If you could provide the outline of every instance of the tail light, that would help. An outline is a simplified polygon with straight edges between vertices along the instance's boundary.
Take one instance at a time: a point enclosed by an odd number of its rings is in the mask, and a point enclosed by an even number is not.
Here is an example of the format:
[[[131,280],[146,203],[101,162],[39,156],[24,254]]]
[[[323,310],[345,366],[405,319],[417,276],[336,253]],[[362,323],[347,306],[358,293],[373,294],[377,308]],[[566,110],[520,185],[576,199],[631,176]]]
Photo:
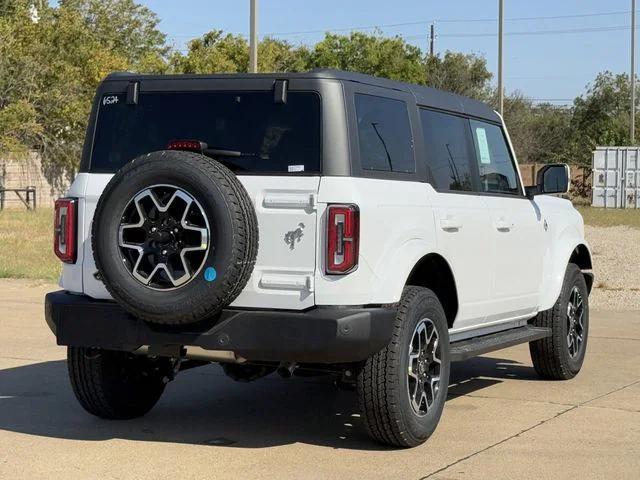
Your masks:
[[[328,208],[327,221],[327,249],[326,274],[346,274],[356,269],[358,264],[359,234],[359,211],[357,205],[330,205]]]
[[[61,261],[67,263],[75,263],[76,259],[77,233],[77,199],[67,198],[62,198],[55,201],[54,238],[54,252]]]

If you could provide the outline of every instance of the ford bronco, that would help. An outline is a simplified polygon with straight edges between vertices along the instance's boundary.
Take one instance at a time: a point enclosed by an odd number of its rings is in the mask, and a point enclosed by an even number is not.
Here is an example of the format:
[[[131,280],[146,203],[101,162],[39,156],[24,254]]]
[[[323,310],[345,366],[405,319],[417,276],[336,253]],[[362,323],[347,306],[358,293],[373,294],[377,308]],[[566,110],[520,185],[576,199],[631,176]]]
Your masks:
[[[182,370],[215,362],[234,380],[253,381],[276,371],[285,376],[320,370],[335,375],[338,383],[355,389],[364,423],[373,440],[405,448],[423,443],[435,430],[446,400],[451,362],[528,341],[534,369],[544,379],[570,379],[580,371],[585,355],[589,322],[588,298],[593,281],[591,253],[584,237],[583,219],[566,198],[570,175],[565,165],[547,164],[538,174],[536,185],[523,187],[514,151],[501,117],[486,104],[441,91],[359,74],[328,70],[291,74],[152,76],[119,73],[110,75],[100,84],[93,104],[79,171],[65,198],[56,201],[54,251],[64,264],[59,291],[46,295],[46,319],[59,344],[67,346],[69,377],[79,403],[91,414],[112,420],[142,416],[154,406],[167,384]]]

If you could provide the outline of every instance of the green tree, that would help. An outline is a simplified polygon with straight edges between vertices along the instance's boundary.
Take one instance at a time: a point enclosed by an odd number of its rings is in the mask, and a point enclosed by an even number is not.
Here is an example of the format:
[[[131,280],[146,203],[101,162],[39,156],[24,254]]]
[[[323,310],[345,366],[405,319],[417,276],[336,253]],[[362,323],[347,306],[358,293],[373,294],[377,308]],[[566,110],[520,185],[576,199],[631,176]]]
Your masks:
[[[428,56],[425,63],[425,82],[419,82],[435,88],[486,101],[490,94],[488,85],[493,75],[487,69],[486,59],[473,54],[465,54],[447,51],[443,56]]]
[[[226,34],[219,30],[215,30],[205,34],[200,38],[192,40],[188,45],[188,50],[186,54],[175,53],[171,60],[171,66],[177,73],[247,73],[249,64],[248,43],[244,37],[238,35]],[[288,42],[271,38],[266,38],[259,42],[258,51],[258,71],[263,72],[294,72],[307,70],[309,51],[303,47],[295,47]]]
[[[529,126],[531,134],[535,139],[532,149],[528,156],[528,161],[532,163],[542,163],[565,162],[569,159],[566,156],[568,144],[568,140],[571,135],[571,128],[572,110],[569,108],[556,106],[548,104],[542,104],[533,107],[531,113],[531,118],[529,122]]]
[[[137,70],[139,66],[147,66],[156,64],[170,51],[166,45],[166,35],[158,29],[159,19],[156,14],[146,7],[136,3],[132,0],[60,0],[60,9],[77,12],[91,31],[91,36],[105,48],[127,58],[130,67]]]
[[[78,165],[92,98],[99,82],[110,72],[122,70],[166,71],[164,36],[156,29],[157,19],[152,13],[129,0],[113,0],[106,2],[63,0],[58,7],[50,7],[47,1],[34,2],[23,0],[14,0],[9,10],[0,16],[0,150],[14,152],[36,150],[41,153],[46,171],[54,176],[71,173]],[[37,15],[34,15],[33,5],[37,5]],[[103,3],[113,9],[102,7]],[[120,14],[123,20],[118,24]]]
[[[585,165],[590,165],[592,152],[596,146],[617,145],[626,145],[630,143],[629,133],[630,111],[630,85],[629,76],[625,74],[614,74],[607,71],[599,74],[583,96],[576,98],[573,107],[573,115],[571,121],[571,140],[565,155],[568,160]]]
[[[259,43],[258,54],[258,66],[260,72],[301,72],[309,69],[309,60],[310,52],[305,46],[296,47],[287,41],[271,38],[265,38]]]
[[[309,67],[314,68],[331,68],[362,73],[379,76],[391,79],[421,84],[425,84],[425,75],[424,56],[419,48],[409,44],[400,37],[384,37],[378,32],[371,35],[359,32],[354,32],[349,35],[339,35],[327,33],[324,39],[314,46],[310,54]]]
[[[187,55],[175,53],[171,60],[171,67],[178,73],[233,73],[248,72],[248,43],[241,35],[225,34],[220,30],[213,30],[196,39],[189,42]]]

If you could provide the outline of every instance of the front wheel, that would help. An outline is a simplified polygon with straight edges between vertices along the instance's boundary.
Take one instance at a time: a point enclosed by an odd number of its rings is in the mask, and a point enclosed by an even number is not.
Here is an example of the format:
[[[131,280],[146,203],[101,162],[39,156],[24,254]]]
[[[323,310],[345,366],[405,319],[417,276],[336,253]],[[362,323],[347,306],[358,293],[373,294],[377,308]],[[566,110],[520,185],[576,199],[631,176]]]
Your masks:
[[[442,414],[447,393],[450,368],[448,326],[444,311],[437,297],[431,290],[420,287],[406,287],[398,307],[392,339],[386,347],[368,359],[358,373],[357,382],[358,401],[365,425],[371,437],[381,443],[403,447],[412,447],[424,443],[434,431]]]
[[[566,271],[562,289],[559,298],[551,309],[539,313],[533,322],[535,326],[550,328],[552,332],[551,336],[530,343],[530,352],[534,367],[539,376],[544,379],[565,380],[573,378],[580,371],[585,357],[589,323],[588,291],[584,277],[579,267],[574,264],[569,264]]]
[[[78,347],[68,347],[68,369],[73,391],[82,407],[88,412],[96,416],[107,419],[130,419],[144,415],[156,404],[164,390],[166,382],[173,372],[172,360],[165,358],[153,359],[124,352]]]

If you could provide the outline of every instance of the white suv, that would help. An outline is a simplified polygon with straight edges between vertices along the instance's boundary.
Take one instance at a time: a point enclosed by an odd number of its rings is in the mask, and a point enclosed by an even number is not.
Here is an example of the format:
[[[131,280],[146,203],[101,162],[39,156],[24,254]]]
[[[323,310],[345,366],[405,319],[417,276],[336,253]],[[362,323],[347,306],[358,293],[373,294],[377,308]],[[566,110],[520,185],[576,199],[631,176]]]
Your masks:
[[[366,427],[375,440],[398,446],[415,446],[425,441],[436,427],[446,399],[450,362],[529,341],[534,367],[543,378],[566,379],[577,375],[584,360],[588,328],[588,296],[593,282],[591,255],[584,238],[582,219],[568,200],[549,195],[568,191],[568,168],[550,164],[540,172],[536,186],[523,187],[509,138],[500,116],[485,104],[445,92],[364,75],[327,70],[298,74],[177,76],[110,75],[97,89],[79,172],[66,197],[56,203],[55,252],[64,263],[60,291],[46,296],[46,319],[59,344],[68,346],[69,373],[78,401],[92,414],[106,418],[130,418],[144,414],[155,405],[167,382],[183,369],[217,361],[234,380],[249,381],[277,371],[284,377],[311,370],[338,375],[340,384],[355,386]]]

